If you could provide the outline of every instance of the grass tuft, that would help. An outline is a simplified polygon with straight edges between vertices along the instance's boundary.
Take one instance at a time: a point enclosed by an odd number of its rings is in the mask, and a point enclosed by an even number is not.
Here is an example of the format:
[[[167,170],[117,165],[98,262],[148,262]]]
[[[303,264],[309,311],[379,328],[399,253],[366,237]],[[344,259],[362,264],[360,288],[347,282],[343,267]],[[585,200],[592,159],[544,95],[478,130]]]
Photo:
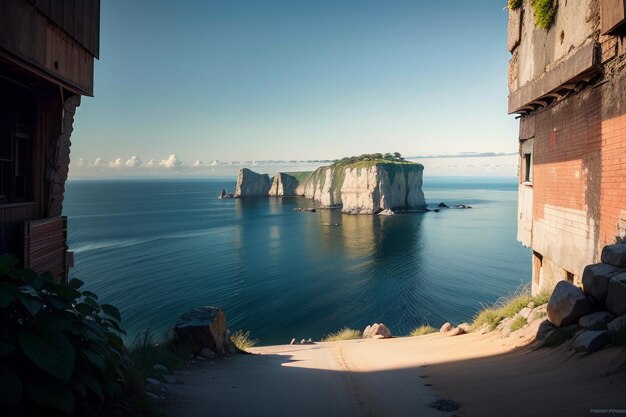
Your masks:
[[[511,332],[514,332],[521,329],[522,328],[527,324],[527,321],[525,317],[519,316],[512,322],[510,328]]]
[[[410,334],[410,336],[419,336],[437,332],[437,329],[429,325],[422,325],[413,330]]]
[[[532,300],[536,306],[547,304],[551,296],[551,292],[545,290],[540,293],[532,298]]]
[[[556,12],[556,6],[554,0],[531,0],[531,4],[533,9],[535,21],[535,25],[540,28],[545,29],[549,29],[552,24],[554,20],[554,16]]]
[[[472,331],[487,325],[490,330],[494,330],[503,319],[512,317],[529,304],[533,299],[530,294],[530,285],[528,284],[519,288],[515,293],[508,297],[501,298],[491,307],[485,307],[475,316],[474,320],[471,324],[470,329]]]
[[[334,333],[329,334],[325,336],[322,340],[323,342],[327,342],[347,340],[358,339],[362,337],[362,333],[358,330],[352,329],[345,327],[340,330]]]
[[[508,0],[508,1],[507,5],[509,9],[514,10],[516,10],[521,7],[522,3],[522,0]]]
[[[230,339],[237,348],[243,351],[253,347],[258,343],[259,339],[251,339],[249,330],[245,332],[242,330],[238,330],[230,335]]]

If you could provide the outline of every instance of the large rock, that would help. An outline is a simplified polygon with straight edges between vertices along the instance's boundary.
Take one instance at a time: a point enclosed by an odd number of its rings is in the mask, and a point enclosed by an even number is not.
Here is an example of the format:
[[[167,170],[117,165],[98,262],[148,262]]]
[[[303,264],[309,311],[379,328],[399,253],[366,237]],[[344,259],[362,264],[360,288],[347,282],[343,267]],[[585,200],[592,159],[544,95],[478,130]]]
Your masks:
[[[245,197],[264,196],[268,196],[270,188],[270,177],[266,174],[259,174],[246,168],[244,168],[239,170],[235,193],[235,197]]]
[[[613,315],[608,312],[604,311],[601,311],[589,314],[582,317],[578,320],[578,324],[585,329],[590,329],[595,330],[606,329],[607,323],[613,320]]]
[[[613,320],[609,322],[607,326],[609,333],[613,334],[617,334],[623,331],[626,331],[626,315],[625,315],[618,317]]]
[[[612,245],[608,245],[603,248],[601,256],[601,261],[606,264],[609,264],[616,267],[621,268],[626,268],[626,244],[614,244]]]
[[[439,331],[441,333],[446,333],[452,330],[453,327],[451,323],[447,322],[446,321],[441,327]]]
[[[206,348],[218,354],[225,354],[228,341],[228,336],[227,323],[224,313],[221,309],[214,307],[207,306],[195,308],[183,314],[175,327],[175,332],[181,342],[189,346],[194,354],[198,354],[205,348]]]
[[[583,273],[582,280],[584,291],[587,294],[596,302],[602,302],[606,299],[610,279],[622,271],[621,269],[611,265],[601,263],[586,266]]]
[[[581,332],[573,339],[572,344],[572,349],[578,352],[592,353],[597,351],[603,348],[609,341],[609,334],[606,330],[594,331],[590,330],[586,330]]]
[[[581,317],[587,314],[591,311],[591,307],[587,299],[581,289],[566,281],[560,281],[556,285],[548,303],[547,310],[548,320],[559,328],[576,322]]]
[[[388,209],[426,209],[426,204],[422,188],[422,180],[423,168],[422,164],[407,164],[375,162],[370,163],[361,162],[352,164],[333,165],[319,168],[306,179],[299,184],[296,193],[319,202],[323,207],[341,207],[343,212],[351,214],[372,214]]]
[[[626,272],[613,277],[610,281],[608,286],[606,302],[606,306],[609,311],[617,316],[626,315]]]
[[[363,333],[363,338],[388,338],[392,337],[390,330],[382,323],[374,323],[374,324],[367,326]]]

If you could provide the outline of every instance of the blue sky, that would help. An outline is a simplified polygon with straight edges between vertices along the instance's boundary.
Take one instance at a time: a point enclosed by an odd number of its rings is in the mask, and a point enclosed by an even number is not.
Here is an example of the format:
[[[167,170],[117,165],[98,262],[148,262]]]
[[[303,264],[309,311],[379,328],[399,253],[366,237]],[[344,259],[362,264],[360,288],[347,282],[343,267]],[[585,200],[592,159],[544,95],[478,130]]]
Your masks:
[[[128,168],[151,166],[171,168],[190,166],[198,160],[209,166],[212,161],[325,160],[363,153],[397,151],[408,156],[517,151],[517,121],[506,113],[507,93],[506,2],[480,1],[288,1],[134,1],[111,0],[101,2],[101,54],[95,68],[95,98],[84,98],[77,116],[72,143],[72,174],[80,172],[99,158],[98,166],[116,165]]]

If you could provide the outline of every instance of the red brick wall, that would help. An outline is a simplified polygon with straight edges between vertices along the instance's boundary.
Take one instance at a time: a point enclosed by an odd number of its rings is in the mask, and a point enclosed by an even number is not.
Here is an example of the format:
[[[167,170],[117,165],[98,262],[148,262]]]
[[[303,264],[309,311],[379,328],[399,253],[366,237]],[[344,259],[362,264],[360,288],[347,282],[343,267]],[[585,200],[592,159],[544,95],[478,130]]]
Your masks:
[[[625,220],[621,211],[626,210],[626,114],[602,121],[602,171],[601,186],[602,192],[600,201],[601,211],[599,245],[600,247],[614,242],[616,236],[620,234],[619,228],[624,226]]]

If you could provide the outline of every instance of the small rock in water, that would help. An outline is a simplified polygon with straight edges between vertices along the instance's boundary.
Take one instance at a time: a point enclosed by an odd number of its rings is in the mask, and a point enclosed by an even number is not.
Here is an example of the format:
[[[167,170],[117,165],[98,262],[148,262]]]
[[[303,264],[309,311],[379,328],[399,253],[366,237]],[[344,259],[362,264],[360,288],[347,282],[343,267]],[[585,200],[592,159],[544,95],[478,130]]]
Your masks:
[[[392,216],[396,214],[390,209],[386,209],[379,212],[378,215],[387,216]]]
[[[452,324],[448,322],[447,322],[440,328],[439,332],[441,333],[445,333],[448,332],[452,330]]]
[[[448,208],[450,207],[443,202],[440,202],[437,207],[442,208]]]

